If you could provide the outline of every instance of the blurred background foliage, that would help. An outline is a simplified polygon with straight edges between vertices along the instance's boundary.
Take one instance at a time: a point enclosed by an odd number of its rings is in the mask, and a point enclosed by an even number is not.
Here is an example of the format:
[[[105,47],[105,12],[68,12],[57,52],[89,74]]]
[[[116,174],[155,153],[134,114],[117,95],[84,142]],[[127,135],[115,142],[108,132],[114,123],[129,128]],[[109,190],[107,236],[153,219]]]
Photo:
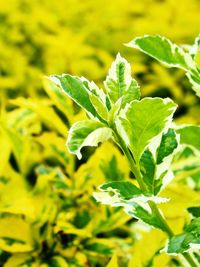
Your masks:
[[[164,35],[179,44],[192,44],[199,32],[200,18],[199,14],[200,4],[199,0],[183,0],[179,2],[171,0],[118,0],[112,1],[94,0],[10,0],[0,1],[0,150],[0,266],[10,267],[21,266],[74,266],[78,267],[89,266],[106,266],[112,255],[117,254],[120,266],[138,267],[147,266],[176,266],[176,259],[171,261],[167,255],[157,253],[167,238],[157,230],[149,231],[148,227],[132,219],[118,208],[114,209],[97,204],[92,197],[92,193],[99,184],[111,180],[132,179],[129,173],[129,168],[124,158],[113,144],[107,143],[95,150],[85,149],[85,156],[81,162],[68,153],[65,142],[69,127],[76,121],[85,118],[85,114],[67,98],[53,85],[41,77],[51,74],[69,73],[79,76],[83,75],[101,85],[112,62],[118,51],[132,63],[133,75],[140,83],[143,96],[151,96],[172,97],[179,106],[176,116],[177,123],[191,123],[198,124],[200,120],[200,108],[199,101],[191,89],[183,73],[173,69],[169,70],[140,53],[122,45],[139,35],[156,33]],[[175,231],[179,233],[188,219],[187,208],[199,204],[199,186],[200,164],[198,160],[194,166],[184,170],[184,160],[187,156],[181,155],[181,161],[175,161],[174,169],[177,173],[173,183],[163,194],[174,199],[162,207]]]

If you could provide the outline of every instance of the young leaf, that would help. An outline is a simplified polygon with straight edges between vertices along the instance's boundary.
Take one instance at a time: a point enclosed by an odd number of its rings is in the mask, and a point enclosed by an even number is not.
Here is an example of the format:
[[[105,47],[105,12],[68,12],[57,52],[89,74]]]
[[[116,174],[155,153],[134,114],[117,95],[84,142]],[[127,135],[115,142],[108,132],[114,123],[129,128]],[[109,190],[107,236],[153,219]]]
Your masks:
[[[106,104],[106,96],[102,89],[98,88],[98,86],[93,82],[94,81],[90,82],[84,78],[81,78],[84,84],[87,89],[87,91],[89,95],[90,100],[92,104],[96,110],[98,115],[105,121],[107,121],[108,117],[108,110]]]
[[[107,140],[112,137],[112,131],[110,128],[106,127],[101,123],[96,121],[88,120],[83,120],[85,121],[80,121],[74,124],[70,129],[67,141],[67,145],[70,152],[77,155],[77,156],[80,160],[82,156],[80,152],[82,147],[87,146],[97,146],[99,142],[103,142]]]
[[[126,95],[127,100],[132,101],[130,100],[138,99],[140,98],[140,94],[139,87],[137,83],[131,76],[131,67],[129,63],[123,58],[118,54],[115,61],[113,62],[108,75],[104,84],[110,99],[112,103],[115,103],[118,99],[124,95]]]
[[[174,253],[183,253],[190,250],[191,249],[197,249],[197,251],[200,247],[200,218],[195,218],[197,219],[193,219],[190,224],[185,227],[185,233],[174,236],[170,239],[167,248],[167,253],[171,254]]]
[[[121,111],[120,118],[116,121],[118,131],[121,136],[125,141],[127,145],[130,149],[136,161],[139,162],[141,156],[146,147],[154,137],[161,133],[164,129],[166,125],[171,119],[175,110],[176,106],[173,101],[169,99],[153,98],[145,98],[140,101],[133,100],[126,108],[125,111]]]
[[[96,111],[91,102],[86,88],[83,81],[79,78],[68,74],[64,74],[62,75],[58,75],[52,76],[51,75],[50,80],[55,83],[62,88],[65,93],[73,100],[79,105],[83,108],[84,108],[86,112],[95,117],[97,116],[97,115]]]
[[[165,64],[170,67],[178,67],[187,70],[194,65],[192,59],[189,54],[186,54],[182,48],[174,44],[169,40],[166,38],[159,35],[146,35],[142,37],[138,37],[134,39],[129,43],[127,45],[131,47],[136,48]]]

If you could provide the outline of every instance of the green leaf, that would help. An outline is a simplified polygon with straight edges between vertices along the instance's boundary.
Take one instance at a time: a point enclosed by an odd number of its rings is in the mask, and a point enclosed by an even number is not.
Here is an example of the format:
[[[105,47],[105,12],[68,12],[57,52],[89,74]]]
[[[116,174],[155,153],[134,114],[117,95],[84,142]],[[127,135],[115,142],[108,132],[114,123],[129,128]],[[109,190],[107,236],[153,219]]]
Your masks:
[[[196,217],[200,217],[200,206],[193,206],[195,207],[190,207],[187,209],[190,214],[192,214],[192,216]]]
[[[102,203],[107,205],[123,207],[126,213],[127,213],[133,217],[138,219],[152,226],[162,229],[162,226],[156,216],[152,214],[147,203],[150,199],[155,202],[158,203],[166,202],[168,200],[163,198],[152,196],[146,196],[142,194],[141,190],[131,183],[129,182],[124,182],[116,181],[114,182],[110,182],[102,185],[98,188],[103,192],[95,192],[93,195],[96,200]]]
[[[132,79],[131,83],[129,87],[124,93],[122,99],[122,103],[121,107],[123,108],[125,107],[128,102],[129,104],[132,100],[136,99],[134,100],[140,100],[141,96],[140,88],[136,80]]]
[[[87,89],[87,91],[89,95],[90,100],[92,104],[96,110],[97,114],[105,121],[107,121],[108,117],[108,110],[106,106],[106,96],[102,89],[98,88],[98,86],[93,82],[94,81],[90,82],[84,78],[81,78],[84,84]]]
[[[163,132],[160,143],[156,150],[156,142],[153,143],[154,149],[155,151],[153,155],[149,148],[146,149],[142,155],[140,161],[140,169],[143,179],[148,187],[149,191],[156,196],[164,186],[170,182],[173,177],[173,173],[172,173],[170,168],[174,153],[174,152],[178,145],[177,135],[173,129],[169,128],[167,132]],[[154,157],[157,159],[155,161]]]
[[[119,114],[119,118],[116,123],[117,128],[119,133],[124,140],[131,151],[132,152],[136,162],[139,162],[141,156],[147,145],[150,143],[151,139],[155,137],[161,133],[164,129],[167,123],[171,120],[176,107],[175,103],[171,99],[151,98],[145,98],[140,101],[135,100],[130,103],[126,108],[126,109]]]
[[[134,185],[132,183],[128,182],[112,181],[104,184],[100,186],[100,190],[106,191],[107,189],[111,188],[115,190],[117,190],[120,195],[121,198],[126,199],[130,199],[134,196],[139,195],[142,193],[141,190]]]
[[[185,227],[185,233],[174,236],[170,239],[167,248],[167,253],[171,254],[174,253],[183,253],[190,250],[191,249],[195,249],[199,250],[200,246],[200,218],[195,218],[197,219],[192,220],[190,224]]]
[[[77,156],[80,160],[82,156],[80,152],[82,147],[87,146],[97,146],[99,142],[103,142],[107,140],[112,137],[112,131],[110,128],[106,127],[101,123],[96,121],[88,120],[84,120],[76,123],[71,127],[69,133],[67,141],[67,145],[70,152],[77,155]]]
[[[145,183],[148,187],[151,193],[152,191],[153,193],[154,182],[155,170],[156,166],[155,161],[151,152],[149,149],[146,149],[142,155],[140,161],[140,171],[142,175],[142,177]]]
[[[200,151],[200,126],[194,125],[187,125],[178,129],[176,129],[176,132],[180,134],[180,142],[181,144],[185,144],[189,146],[191,146],[195,148]]]
[[[133,209],[128,210],[128,214],[140,220],[149,225],[159,229],[165,230],[162,224],[156,216],[146,209],[140,205],[139,206],[136,202],[135,204],[134,202]]]
[[[97,115],[96,111],[91,102],[88,94],[87,89],[83,82],[80,78],[66,74],[62,74],[64,75],[60,75],[50,76],[50,80],[61,87],[66,94],[79,105],[83,108],[84,108],[86,112],[87,112],[95,117],[97,116]]]
[[[175,131],[171,128],[170,128],[166,134],[165,132],[162,136],[161,142],[160,145],[157,150],[157,164],[159,164],[163,162],[164,158],[168,156],[173,153],[173,151],[177,148],[178,144]]]
[[[166,38],[159,35],[144,35],[146,36],[134,38],[127,46],[138,49],[150,56],[156,59],[169,67],[175,67],[179,68],[184,69],[189,80],[192,85],[195,92],[200,98],[200,75],[198,70],[199,66],[200,55],[199,48],[199,38],[200,37],[196,38],[195,45],[191,49],[195,51],[186,52],[180,47],[170,41]]]
[[[200,73],[197,77],[197,75],[192,75],[192,74],[188,72],[189,73],[186,73],[187,78],[188,76],[189,81],[192,85],[193,90],[195,91],[198,97],[200,97]]]
[[[113,62],[108,75],[105,82],[104,83],[106,90],[109,96],[112,103],[115,103],[118,99],[124,95],[126,95],[126,98],[124,98],[124,101],[128,101],[140,98],[140,94],[139,87],[137,83],[131,76],[131,67],[129,63],[123,58],[118,54],[115,61]]]
[[[146,35],[142,37],[138,37],[134,39],[129,43],[127,45],[130,47],[136,48],[161,62],[170,67],[178,67],[187,70],[191,67],[194,67],[194,64],[192,63],[192,59],[189,54],[186,54],[183,49],[175,44],[174,44],[169,40],[166,38],[159,35]]]

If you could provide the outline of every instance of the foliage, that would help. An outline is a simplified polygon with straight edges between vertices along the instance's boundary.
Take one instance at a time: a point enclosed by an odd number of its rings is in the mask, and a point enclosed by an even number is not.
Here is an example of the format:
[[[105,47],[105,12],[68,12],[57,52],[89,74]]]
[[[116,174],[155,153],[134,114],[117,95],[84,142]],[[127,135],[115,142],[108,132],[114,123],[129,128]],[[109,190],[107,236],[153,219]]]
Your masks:
[[[138,187],[125,158],[112,142],[106,142],[97,148],[89,149],[85,147],[92,138],[93,145],[99,142],[98,136],[101,132],[101,140],[109,139],[111,132],[109,126],[119,113],[120,106],[124,108],[127,102],[131,102],[132,97],[137,100],[142,96],[171,96],[179,106],[174,118],[177,123],[199,123],[199,101],[194,92],[189,88],[189,84],[182,71],[172,71],[164,68],[154,61],[121,45],[135,36],[158,33],[163,34],[178,43],[192,43],[195,35],[199,34],[199,2],[195,0],[184,0],[178,4],[172,0],[158,1],[149,0],[139,1],[123,0],[109,1],[105,4],[102,0],[93,1],[65,0],[9,0],[1,3],[0,14],[0,146],[0,266],[97,266],[121,267],[156,266],[177,266],[177,260],[159,250],[166,245],[166,236],[158,229],[152,229],[123,211],[124,207],[111,207],[98,204],[92,196],[93,192],[101,184],[108,184],[114,181],[131,183],[132,186]],[[200,168],[198,134],[199,126],[175,127],[176,134],[173,128],[165,129],[160,137],[160,144],[156,151],[150,141],[139,162],[140,171],[149,191],[143,198],[142,207],[135,196],[140,212],[147,209],[151,218],[151,213],[145,202],[153,193],[154,200],[171,200],[158,204],[176,235],[186,234],[182,228],[190,223],[190,219],[199,214],[199,183]],[[85,76],[96,81],[91,83],[82,78],[77,81],[81,86],[84,82],[84,91],[87,97],[82,103],[94,107],[89,117],[60,90],[55,84],[46,79],[42,81],[41,76],[53,73],[70,73],[69,78],[73,75]],[[108,123],[107,127],[99,128],[87,139],[81,135],[78,151],[72,147],[69,151],[83,156],[80,162],[65,149],[65,139],[74,123],[81,120],[93,121],[98,113],[94,126]],[[122,63],[119,68],[123,72],[125,66],[129,76],[128,80],[125,72],[116,82],[115,73],[110,72],[105,82],[105,87],[109,92],[110,104],[103,91],[97,89],[103,86],[102,81],[118,50],[132,61],[134,52],[134,75],[142,86],[141,93],[137,82],[130,77],[131,68],[122,57],[118,56]],[[128,108],[120,120],[122,133],[126,122],[124,116],[132,114]],[[111,194],[105,186],[99,194]],[[172,178],[172,170],[175,176],[166,189],[165,186]],[[114,90],[116,83],[120,84],[117,94]],[[177,152],[179,141],[183,148]],[[198,65],[199,59],[198,52],[195,58]],[[127,138],[127,145],[134,147]],[[163,167],[166,172],[161,176]],[[155,184],[158,173],[160,178]],[[115,60],[113,67],[118,67]],[[78,129],[82,124],[77,123]]]
[[[145,34],[162,34],[179,43],[192,43],[194,38],[199,32],[199,0],[184,0],[178,5],[172,0],[157,1],[153,0],[134,1],[130,0],[123,0],[110,1],[104,5],[104,0],[87,0],[83,3],[79,0],[62,0],[58,1],[52,0],[9,0],[1,3],[0,16],[1,25],[0,36],[0,65],[1,73],[0,80],[1,88],[0,95],[3,103],[7,102],[7,98],[14,98],[22,94],[29,97],[33,97],[44,94],[41,82],[41,76],[56,73],[67,73],[86,76],[100,85],[117,51],[121,51],[123,55],[132,58],[132,53],[121,45],[126,42],[134,36],[139,36]],[[134,71],[139,81],[143,84],[142,95],[155,95],[163,97],[170,96],[179,104],[180,115],[185,115],[184,120],[189,123],[199,122],[198,112],[199,108],[196,97],[188,89],[188,84],[180,71],[172,75],[158,64],[147,59],[140,54],[135,53],[134,60]],[[159,22],[162,17],[162,23]]]
[[[67,143],[70,152],[76,154],[79,159],[81,158],[81,149],[85,146],[96,146],[101,143],[110,138],[119,146],[129,163],[130,167],[135,179],[136,185],[130,182],[120,181],[105,183],[98,188],[102,191],[93,194],[98,202],[116,207],[123,207],[126,213],[148,225],[152,226],[161,230],[167,234],[169,238],[167,253],[184,253],[183,255],[191,266],[197,266],[196,259],[194,260],[191,255],[186,253],[186,251],[193,248],[193,244],[199,244],[199,220],[195,219],[185,229],[186,233],[176,236],[170,228],[156,204],[158,204],[168,201],[168,199],[159,197],[160,193],[173,178],[174,175],[171,168],[174,158],[179,157],[185,150],[190,148],[192,153],[196,150],[198,160],[199,148],[198,141],[194,140],[194,133],[199,134],[195,130],[198,126],[187,126],[178,127],[172,124],[172,119],[176,106],[172,100],[159,98],[144,98],[140,100],[139,87],[137,83],[131,76],[130,66],[127,61],[118,54],[115,61],[111,66],[109,73],[104,83],[105,87],[102,91],[94,82],[91,83],[84,78],[79,78],[66,74],[53,76],[49,78],[68,95],[73,100],[86,111],[89,119],[77,122],[70,128]],[[149,54],[155,54],[155,58],[161,59],[168,64],[187,67],[183,52],[177,47],[173,48],[169,41],[158,36],[150,37],[144,37],[140,39],[145,43],[140,43],[140,47],[147,49]],[[155,42],[151,45],[152,40],[157,42],[158,49],[154,50]],[[91,101],[91,95],[95,96],[96,101]],[[199,71],[197,67],[196,72],[198,78],[200,75]],[[134,42],[138,44],[137,39]]]
[[[93,154],[88,161],[84,159],[85,163],[78,167],[77,162],[65,149],[65,137],[68,128],[59,128],[59,116],[54,113],[56,119],[53,125],[49,120],[52,115],[54,102],[59,101],[58,95],[54,94],[52,99],[41,109],[36,109],[37,102],[35,103],[23,98],[11,102],[19,107],[10,112],[4,113],[2,117],[1,142],[2,151],[1,156],[1,188],[1,203],[0,207],[1,213],[0,223],[1,227],[0,236],[1,258],[1,265],[6,261],[5,266],[36,266],[44,264],[52,267],[55,261],[60,266],[84,266],[88,264],[96,266],[100,258],[104,266],[117,248],[120,254],[124,248],[129,254],[134,237],[130,232],[129,228],[122,225],[130,220],[130,216],[122,216],[122,211],[118,209],[113,210],[97,205],[91,196],[93,189],[100,182],[110,181],[109,173],[114,172],[113,165],[120,179],[128,176],[128,167],[123,157],[113,145],[107,143]],[[65,115],[71,124],[76,117],[80,119],[85,117],[83,113],[74,114],[69,111],[68,105]],[[53,84],[45,81],[47,92]],[[127,235],[126,241],[119,235]],[[66,104],[73,104],[66,99]],[[98,181],[92,178],[97,175]],[[72,105],[70,110],[74,112]],[[108,151],[105,158],[105,151]]]

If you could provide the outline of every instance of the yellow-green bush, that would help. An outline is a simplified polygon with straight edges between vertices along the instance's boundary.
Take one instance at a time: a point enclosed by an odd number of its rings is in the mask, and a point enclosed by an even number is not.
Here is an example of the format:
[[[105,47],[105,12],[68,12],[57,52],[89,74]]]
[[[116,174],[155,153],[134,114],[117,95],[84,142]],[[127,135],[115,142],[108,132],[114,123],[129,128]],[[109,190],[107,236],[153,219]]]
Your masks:
[[[113,144],[107,143],[94,151],[86,150],[87,155],[80,164],[65,148],[65,141],[69,128],[75,121],[85,118],[85,114],[45,80],[43,85],[41,76],[50,74],[67,72],[77,75],[84,75],[101,84],[116,53],[120,50],[133,64],[134,73],[142,84],[142,94],[147,95],[170,95],[181,107],[177,116],[177,122],[200,122],[198,100],[192,91],[187,89],[188,84],[182,72],[168,70],[139,53],[132,51],[122,45],[135,36],[150,33],[160,33],[179,43],[192,43],[194,38],[199,32],[200,17],[199,13],[200,3],[196,0],[184,0],[179,3],[171,0],[161,1],[146,0],[142,1],[120,0],[113,1],[47,0],[8,0],[0,3],[0,126],[0,253],[0,265],[5,267],[26,266],[56,266],[56,262],[62,266],[106,266],[112,255],[116,253],[122,265],[131,267],[146,266],[153,260],[152,266],[175,266],[166,255],[156,255],[157,251],[165,240],[162,233],[156,230],[150,232],[119,209],[113,209],[97,204],[92,197],[93,190],[101,183],[113,179],[130,179],[129,169],[123,157]],[[163,207],[169,222],[178,234],[187,219],[185,209],[199,203],[198,193],[190,188],[185,181],[189,174],[178,174],[172,185],[162,194],[173,197],[173,201]],[[64,262],[63,258],[67,259],[68,263]],[[141,246],[144,250],[141,254]]]

